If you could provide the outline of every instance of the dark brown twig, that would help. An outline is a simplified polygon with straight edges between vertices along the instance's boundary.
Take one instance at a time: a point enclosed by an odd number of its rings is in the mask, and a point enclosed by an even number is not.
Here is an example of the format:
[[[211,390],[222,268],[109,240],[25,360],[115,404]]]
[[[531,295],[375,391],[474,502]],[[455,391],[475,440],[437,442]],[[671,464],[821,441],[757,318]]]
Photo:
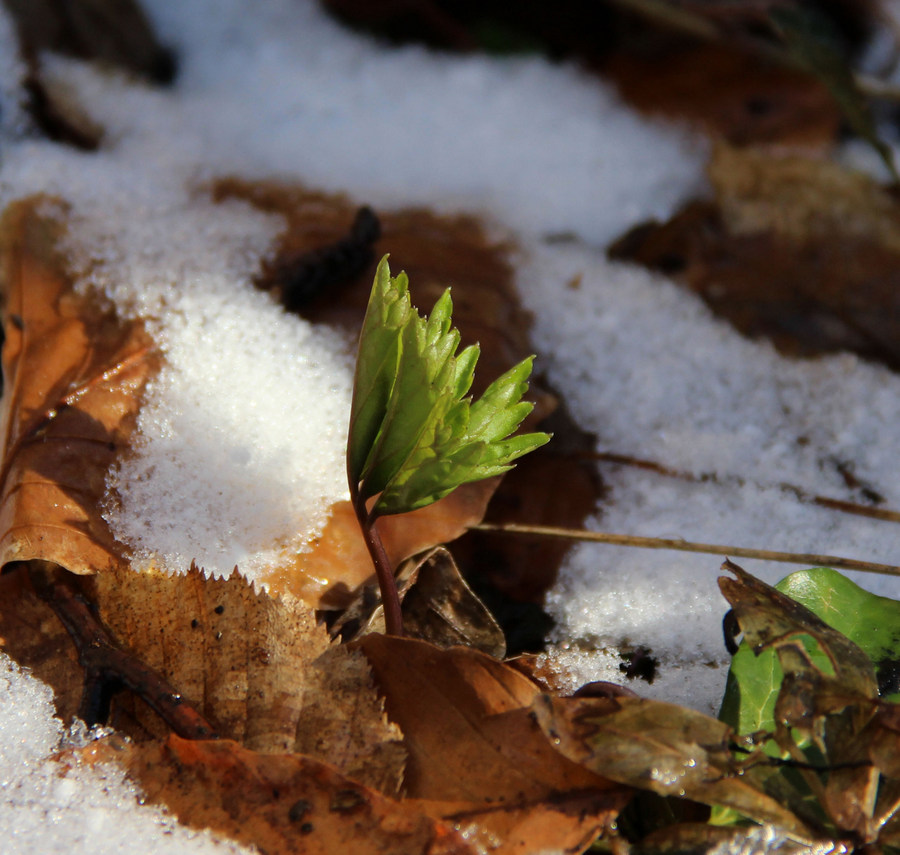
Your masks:
[[[51,607],[72,639],[85,672],[84,685],[79,715],[89,726],[107,721],[112,698],[117,692],[126,689],[134,693],[152,708],[178,736],[187,739],[209,739],[217,736],[213,728],[164,678],[133,654],[119,647],[90,604],[77,587],[71,574],[60,566],[46,561],[33,560],[25,564],[32,586],[39,597]]]

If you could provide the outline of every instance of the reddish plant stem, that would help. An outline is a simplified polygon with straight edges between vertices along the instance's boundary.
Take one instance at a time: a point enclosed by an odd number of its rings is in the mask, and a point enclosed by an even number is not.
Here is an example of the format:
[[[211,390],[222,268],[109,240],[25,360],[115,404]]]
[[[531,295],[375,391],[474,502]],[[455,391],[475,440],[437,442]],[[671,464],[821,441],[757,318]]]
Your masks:
[[[367,510],[365,501],[356,490],[352,490],[352,504],[368,550],[374,565],[382,599],[386,634],[401,637],[404,633],[400,599],[391,563],[376,527],[377,516]]]

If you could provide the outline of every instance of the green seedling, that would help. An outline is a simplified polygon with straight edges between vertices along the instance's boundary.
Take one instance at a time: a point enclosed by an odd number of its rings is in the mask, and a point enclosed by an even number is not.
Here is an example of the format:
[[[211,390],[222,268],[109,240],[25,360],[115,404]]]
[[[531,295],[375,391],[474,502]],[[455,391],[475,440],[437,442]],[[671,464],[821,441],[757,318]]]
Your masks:
[[[391,277],[386,256],[378,266],[359,341],[348,439],[347,470],[352,503],[375,567],[382,595],[387,633],[402,636],[400,604],[392,569],[375,525],[378,517],[409,512],[439,500],[464,483],[481,480],[509,471],[516,459],[546,443],[550,437],[543,432],[512,435],[534,406],[521,398],[527,390],[533,358],[525,359],[494,381],[476,401],[469,394],[480,349],[474,344],[457,353],[461,336],[451,323],[452,302],[448,290],[439,298],[429,317],[421,317],[411,303],[406,274]]]

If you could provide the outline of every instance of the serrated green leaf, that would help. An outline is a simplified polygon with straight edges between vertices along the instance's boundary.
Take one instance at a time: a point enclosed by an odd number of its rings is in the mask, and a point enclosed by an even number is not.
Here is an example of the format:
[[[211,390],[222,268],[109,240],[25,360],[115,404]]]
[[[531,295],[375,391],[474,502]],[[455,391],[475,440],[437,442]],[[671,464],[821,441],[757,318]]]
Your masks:
[[[412,309],[408,292],[407,277],[402,273],[392,280],[386,255],[378,265],[360,337],[356,364],[348,441],[347,463],[349,480],[356,485],[360,481],[369,455],[381,429],[387,404],[390,398],[400,358],[400,332],[408,323]]]
[[[421,318],[410,304],[405,275],[391,278],[386,257],[379,265],[360,342],[348,444],[348,475],[352,488],[363,501],[379,495],[371,513],[375,516],[406,512],[430,504],[464,483],[506,472],[517,458],[550,440],[546,434],[532,433],[510,438],[533,407],[521,399],[527,390],[533,359],[525,359],[491,384],[481,398],[473,403],[468,396],[479,354],[478,346],[469,346],[458,354],[459,334],[451,324],[452,301],[448,290],[440,297],[428,318]]]

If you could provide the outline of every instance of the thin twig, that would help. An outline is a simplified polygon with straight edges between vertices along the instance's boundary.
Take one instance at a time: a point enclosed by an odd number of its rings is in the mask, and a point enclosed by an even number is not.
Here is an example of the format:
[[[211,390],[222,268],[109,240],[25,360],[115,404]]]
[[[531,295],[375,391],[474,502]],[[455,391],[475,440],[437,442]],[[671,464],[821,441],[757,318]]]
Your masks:
[[[828,555],[808,553],[793,553],[745,548],[728,545],[707,544],[676,539],[646,537],[543,526],[535,526],[510,523],[500,524],[483,523],[471,527],[472,530],[603,543],[635,548],[656,549],[712,554],[777,562],[829,567],[895,576],[900,576],[900,567]]]
[[[51,607],[72,639],[85,674],[79,717],[89,725],[106,721],[112,696],[117,690],[128,689],[146,702],[178,736],[188,739],[208,739],[217,737],[213,727],[159,674],[133,654],[121,648],[78,590],[70,573],[57,565],[46,561],[33,560],[26,563],[27,572],[36,594]]]
[[[672,468],[657,461],[620,454],[613,452],[601,451],[597,452],[579,452],[578,457],[650,471],[662,476],[680,479],[693,483],[735,484],[742,487],[747,482],[743,476],[731,474],[720,476],[714,473],[696,474]],[[896,523],[900,522],[900,511],[888,508],[875,507],[854,502],[814,494],[799,486],[785,482],[775,484],[760,483],[762,487],[777,488],[794,494],[799,501],[816,505],[841,512]]]

